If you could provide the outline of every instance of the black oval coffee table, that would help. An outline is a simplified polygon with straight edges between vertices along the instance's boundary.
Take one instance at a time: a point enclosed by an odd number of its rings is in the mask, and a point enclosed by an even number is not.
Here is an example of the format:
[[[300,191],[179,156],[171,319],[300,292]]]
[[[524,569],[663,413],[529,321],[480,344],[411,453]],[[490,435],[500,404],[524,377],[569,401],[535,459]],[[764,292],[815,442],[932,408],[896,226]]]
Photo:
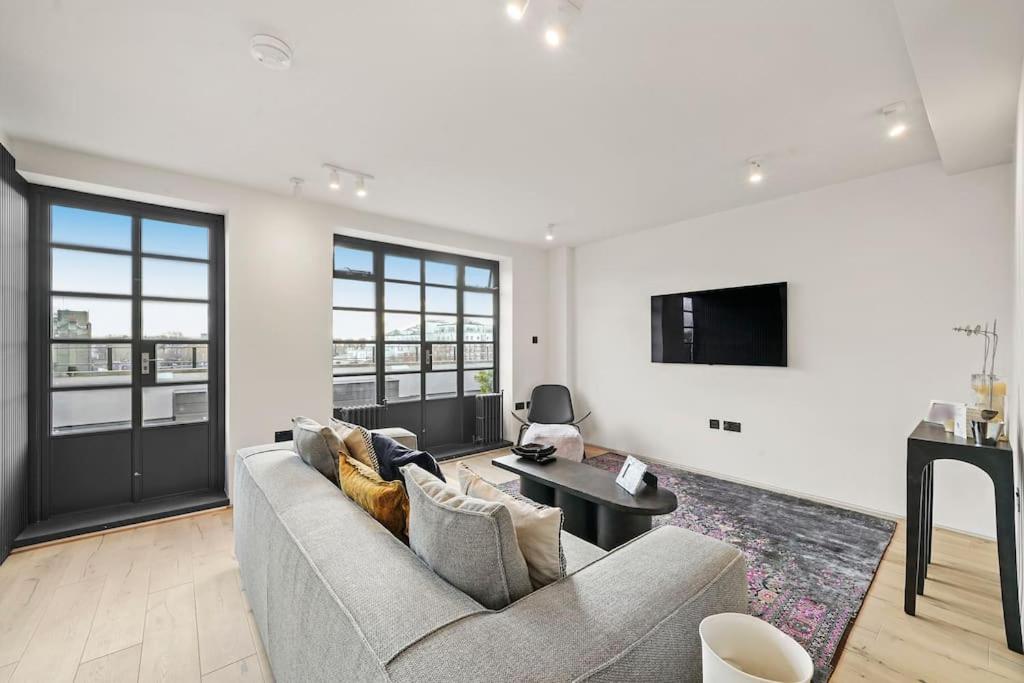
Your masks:
[[[643,485],[636,495],[631,495],[616,483],[616,474],[588,465],[558,458],[545,466],[512,454],[492,460],[492,465],[519,475],[521,494],[539,503],[562,508],[564,517],[563,529],[608,551],[650,530],[652,526],[652,516],[671,513],[678,505],[675,494],[665,489]]]

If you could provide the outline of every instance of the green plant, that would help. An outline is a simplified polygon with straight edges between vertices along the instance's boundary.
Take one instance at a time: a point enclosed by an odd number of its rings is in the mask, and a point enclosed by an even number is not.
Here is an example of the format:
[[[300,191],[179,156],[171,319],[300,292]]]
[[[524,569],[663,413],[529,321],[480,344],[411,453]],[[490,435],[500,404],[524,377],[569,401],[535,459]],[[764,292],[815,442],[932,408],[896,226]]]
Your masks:
[[[474,379],[479,385],[480,389],[480,393],[491,393],[493,388],[493,370],[481,370],[474,375]]]

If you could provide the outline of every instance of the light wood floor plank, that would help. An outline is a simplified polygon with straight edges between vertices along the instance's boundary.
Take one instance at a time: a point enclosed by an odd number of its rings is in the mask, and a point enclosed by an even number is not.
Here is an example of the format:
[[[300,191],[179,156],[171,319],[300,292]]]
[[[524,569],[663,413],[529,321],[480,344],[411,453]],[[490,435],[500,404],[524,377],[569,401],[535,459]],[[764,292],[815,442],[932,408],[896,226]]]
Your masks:
[[[106,578],[96,614],[81,660],[87,661],[113,653],[134,645],[142,643],[149,589],[150,567],[146,561],[138,560],[129,563],[125,566],[111,569]]]
[[[241,592],[237,562],[231,555],[222,552],[194,557],[195,586],[201,667],[203,674],[209,673],[256,653],[246,616],[247,606]]]
[[[74,679],[99,601],[103,584],[102,580],[85,581],[56,588],[43,616],[11,679],[12,683],[50,681],[55,683]]]
[[[150,580],[150,592],[155,592],[193,581],[192,558],[192,523],[190,519],[173,521],[157,527]]]
[[[149,595],[140,667],[139,680],[144,682],[175,683],[189,683],[200,681],[199,649],[196,621],[196,607],[192,584],[185,584]]]
[[[16,662],[5,666],[0,667],[0,683],[7,683],[10,679],[17,665]]]
[[[140,644],[80,664],[74,683],[134,683],[138,681],[142,646]]]
[[[263,679],[257,656],[253,655],[242,660],[235,662],[203,676],[202,683],[262,683]]]

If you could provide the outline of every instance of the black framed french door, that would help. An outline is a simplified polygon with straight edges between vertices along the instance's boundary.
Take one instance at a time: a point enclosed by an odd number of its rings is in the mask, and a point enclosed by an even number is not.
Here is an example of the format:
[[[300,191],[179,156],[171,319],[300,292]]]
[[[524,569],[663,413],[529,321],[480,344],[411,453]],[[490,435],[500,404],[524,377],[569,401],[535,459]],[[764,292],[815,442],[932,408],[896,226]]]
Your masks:
[[[389,426],[403,426],[417,434],[424,449],[473,443],[475,425],[473,399],[476,394],[498,392],[499,264],[494,261],[336,235],[334,245],[333,315],[332,319],[334,408],[386,403]]]
[[[34,464],[32,471],[32,521],[112,507],[131,517],[133,506],[178,499],[187,508],[190,494],[224,492],[224,382],[223,217],[47,187],[33,187],[32,281],[30,295],[32,350],[30,362]],[[170,515],[174,505],[161,507]]]

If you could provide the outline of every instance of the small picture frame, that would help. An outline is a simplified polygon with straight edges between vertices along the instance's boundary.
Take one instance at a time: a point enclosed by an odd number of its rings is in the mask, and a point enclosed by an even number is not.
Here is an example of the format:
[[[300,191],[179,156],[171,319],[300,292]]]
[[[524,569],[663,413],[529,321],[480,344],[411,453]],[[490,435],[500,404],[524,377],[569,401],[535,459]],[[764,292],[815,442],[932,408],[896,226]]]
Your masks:
[[[639,489],[643,485],[644,475],[647,470],[647,465],[633,456],[627,456],[625,461],[616,479],[616,483],[632,495],[635,495]]]

